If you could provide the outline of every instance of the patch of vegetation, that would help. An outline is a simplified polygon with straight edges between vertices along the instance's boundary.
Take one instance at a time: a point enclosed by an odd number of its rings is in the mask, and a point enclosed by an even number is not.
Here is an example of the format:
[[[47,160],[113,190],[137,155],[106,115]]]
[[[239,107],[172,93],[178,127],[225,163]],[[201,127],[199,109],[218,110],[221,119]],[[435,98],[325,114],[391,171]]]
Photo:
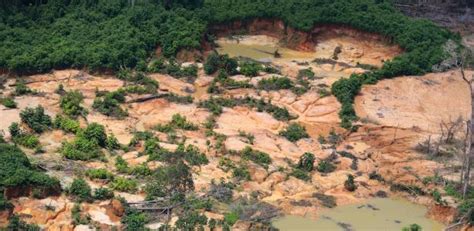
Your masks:
[[[41,133],[51,128],[52,124],[51,118],[49,115],[45,114],[44,109],[42,106],[38,106],[35,108],[29,108],[29,107],[20,112],[20,117],[22,122],[28,125],[33,131],[37,133]]]
[[[127,192],[132,193],[137,191],[138,189],[138,184],[135,180],[122,177],[115,177],[110,183],[109,185],[112,189],[123,192]]]
[[[199,230],[204,230],[204,226],[207,225],[208,220],[206,216],[201,214],[196,211],[187,211],[181,216],[180,216],[175,225],[179,230],[193,230],[197,228]]]
[[[325,160],[321,160],[318,164],[317,169],[318,172],[324,173],[328,173],[333,172],[336,168],[335,164],[334,166],[330,161]]]
[[[14,122],[9,127],[9,131],[11,135],[12,139],[15,144],[18,144],[27,148],[34,149],[40,149],[41,147],[40,142],[38,137],[32,134],[29,134],[21,130],[19,124]]]
[[[295,177],[304,181],[309,181],[311,180],[311,176],[309,175],[307,171],[306,171],[298,168],[294,168],[290,174],[290,175]]]
[[[23,80],[18,80],[16,81],[15,90],[15,95],[18,96],[25,95],[29,94],[36,93],[36,92],[32,90],[27,86]]]
[[[51,193],[55,193],[61,191],[60,185],[58,180],[47,175],[32,165],[23,151],[21,151],[18,147],[4,143],[0,143],[0,189],[5,187],[15,187],[19,186],[26,187],[33,187],[41,193],[41,196]],[[3,203],[4,207],[7,204]]]
[[[246,141],[245,142],[249,144],[253,145],[255,140],[255,136],[253,134],[244,132],[239,130],[239,136],[240,136],[246,139]]]
[[[74,179],[71,185],[67,190],[68,194],[74,196],[76,200],[81,201],[89,201],[92,197],[92,192],[91,188],[87,182],[83,179],[81,178],[77,178],[75,179]]]
[[[80,130],[77,135],[75,139],[71,142],[64,142],[62,147],[61,152],[66,158],[74,160],[80,160],[85,161],[98,158],[103,157],[103,152],[102,154],[101,148],[105,148],[107,144],[107,136],[105,132],[105,128],[101,125],[96,123],[91,123],[84,130]]]
[[[314,166],[315,157],[314,154],[307,152],[301,156],[297,165],[297,168],[305,171],[310,172],[313,170]]]
[[[230,89],[247,88],[251,88],[254,86],[248,82],[250,81],[237,81],[229,77],[227,73],[223,70],[220,70],[217,76],[211,83],[207,90],[208,93],[213,94],[218,94],[223,92],[223,89],[220,88]]]
[[[419,187],[415,185],[394,184],[392,184],[390,188],[390,190],[395,191],[406,192],[412,195],[426,195],[426,192],[422,189]]]
[[[35,231],[40,231],[41,229],[38,225],[34,224],[29,224],[21,220],[19,216],[17,215],[13,215],[9,220],[9,222],[6,228],[6,230],[10,230],[14,231],[18,230]]]
[[[198,107],[205,108],[212,112],[215,115],[220,115],[223,111],[223,107],[248,106],[246,107],[255,108],[260,112],[266,112],[272,115],[276,119],[282,121],[287,121],[297,118],[290,114],[286,108],[282,108],[274,105],[269,102],[266,102],[262,99],[259,100],[251,97],[237,98],[231,98],[213,97],[208,100],[199,102]]]
[[[87,169],[85,173],[86,176],[92,180],[97,179],[110,181],[111,180],[114,178],[114,174],[113,174],[106,169],[100,168],[98,169]]]
[[[262,65],[256,62],[250,61],[243,61],[245,62],[241,62],[239,66],[240,66],[240,73],[244,75],[249,77],[253,77],[258,76],[259,72],[263,70]]]
[[[60,101],[60,106],[64,113],[69,116],[74,117],[76,117],[80,115],[85,116],[87,112],[87,110],[81,106],[82,101],[83,102],[84,98],[83,94],[76,90],[75,91],[71,91],[67,92],[61,96]]]
[[[241,181],[247,181],[251,179],[249,170],[248,169],[246,165],[242,164],[238,166],[236,166],[233,168],[232,169],[232,176],[238,180]]]
[[[192,96],[181,96],[171,93],[170,94],[166,94],[163,98],[167,100],[168,102],[172,102],[180,104],[189,104],[193,103],[194,100]]]
[[[57,115],[53,123],[53,127],[57,129],[60,129],[66,132],[76,134],[80,129],[80,125],[79,121],[60,115]]]
[[[108,200],[114,198],[114,192],[111,190],[107,188],[102,187],[100,188],[96,188],[94,191],[93,195],[93,199],[98,200]]]
[[[85,216],[81,214],[81,207],[80,203],[75,203],[72,210],[71,211],[71,215],[73,222],[74,225],[85,225],[89,224],[91,219],[89,216]]]
[[[13,98],[9,97],[5,98],[0,98],[0,103],[7,108],[11,108],[10,109],[18,107],[17,106],[17,105]]]
[[[123,90],[117,90],[117,91],[105,93],[103,96],[98,96],[94,101],[92,107],[97,111],[104,115],[113,117],[118,118],[123,118],[125,117],[129,114],[121,108],[120,104],[125,102],[125,91]]]
[[[191,169],[182,161],[178,161],[176,164],[172,164],[167,166],[157,168],[149,178],[147,185],[145,187],[145,191],[148,199],[152,199],[158,197],[162,197],[166,196],[175,197],[180,195],[184,195],[186,192],[194,190],[194,183],[192,177]]]
[[[313,195],[312,196],[318,199],[324,207],[331,208],[333,208],[337,206],[336,199],[334,196],[327,195],[320,193],[313,193]]]
[[[265,79],[260,80],[258,83],[258,88],[264,90],[269,91],[273,90],[290,89],[293,87],[293,83],[292,82],[289,78],[285,77],[279,77],[273,76],[273,77]]]
[[[235,187],[235,185],[229,182],[224,182],[221,178],[221,180],[217,185],[213,180],[211,183],[210,189],[208,193],[208,195],[209,195],[221,202],[222,202],[226,203],[231,201],[233,196],[233,190]]]
[[[354,176],[350,174],[347,176],[347,180],[344,182],[344,186],[346,190],[352,192],[356,190],[357,189],[357,185],[355,184],[354,177]]]
[[[127,206],[126,208],[125,206],[125,215],[122,217],[121,222],[125,226],[125,230],[127,231],[146,230],[145,226],[150,220],[146,213],[142,213],[140,212]]]
[[[205,63],[204,64],[204,70],[206,74],[210,75],[215,73],[220,69],[224,70],[227,74],[231,75],[237,73],[237,71],[238,63],[236,59],[231,58],[227,55],[220,55],[215,52],[211,52],[208,56]]]
[[[305,127],[304,127],[297,123],[290,123],[288,127],[285,129],[279,132],[279,136],[280,135],[288,139],[289,141],[294,142],[304,138],[309,138],[309,136],[307,132],[306,131]]]
[[[159,83],[155,80],[151,78],[144,73],[139,71],[132,73],[130,71],[126,70],[121,70],[118,74],[119,78],[126,81],[126,84],[132,84],[130,85],[126,85],[125,88],[121,89],[123,91],[127,93],[138,94],[151,94],[156,93],[158,88],[159,88]]]
[[[260,165],[265,168],[268,168],[268,165],[272,162],[271,158],[268,154],[257,150],[254,150],[250,147],[248,146],[242,150],[241,155],[244,159],[248,159],[257,164]]]
[[[422,227],[420,225],[416,224],[412,224],[407,227],[402,228],[402,231],[421,231],[422,229]]]
[[[175,129],[192,130],[197,130],[198,126],[188,121],[186,117],[179,114],[174,114],[171,121],[167,124],[163,125],[157,125],[153,128],[161,132],[167,133],[172,131]]]

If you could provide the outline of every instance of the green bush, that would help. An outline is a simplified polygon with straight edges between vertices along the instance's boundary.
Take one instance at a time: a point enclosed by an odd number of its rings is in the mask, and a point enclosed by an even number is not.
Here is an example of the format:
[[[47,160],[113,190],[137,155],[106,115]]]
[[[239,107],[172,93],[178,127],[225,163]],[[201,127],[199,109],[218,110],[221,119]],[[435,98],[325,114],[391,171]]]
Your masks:
[[[95,139],[88,139],[83,136],[77,136],[74,141],[70,142],[65,142],[61,148],[61,152],[67,159],[76,160],[88,161],[89,160],[98,158],[104,156],[100,148],[100,147]]]
[[[416,224],[412,224],[407,227],[402,228],[402,231],[422,231],[422,227],[420,225]]]
[[[117,156],[115,162],[115,166],[118,172],[123,173],[128,173],[130,170],[128,164],[121,156]]]
[[[220,55],[214,52],[213,52],[208,55],[208,56],[205,63],[204,64],[204,69],[205,73],[209,75],[213,74],[219,70],[220,69],[221,69],[225,70],[227,74],[231,75],[237,72],[238,63],[236,59],[231,58],[227,55]]]
[[[19,96],[29,94],[34,92],[27,86],[26,86],[25,82],[21,80],[17,80],[16,82],[15,89],[15,95]]]
[[[347,176],[347,180],[344,183],[344,185],[345,189],[351,192],[355,191],[357,188],[357,186],[354,181],[354,176],[350,174]]]
[[[76,117],[80,115],[85,115],[86,111],[81,105],[84,99],[84,97],[81,92],[80,92],[76,90],[74,91],[70,91],[61,96],[60,101],[60,106],[64,113],[69,116],[74,117]]]
[[[51,117],[50,116],[45,114],[44,112],[44,108],[41,106],[39,106],[35,108],[27,108],[24,110],[20,112],[20,115],[21,121],[28,125],[33,131],[37,133],[41,133],[49,129],[52,125]]]
[[[267,168],[269,164],[271,164],[272,161],[270,156],[266,153],[255,150],[254,150],[250,147],[248,146],[242,150],[241,156],[245,159],[251,160],[253,162],[266,168]]]
[[[59,115],[57,115],[53,123],[54,127],[54,128],[63,130],[63,131],[75,134],[80,130],[80,124],[77,120],[71,119],[67,117]]]
[[[13,139],[14,143],[15,143],[30,149],[35,149],[41,147],[40,142],[38,137],[34,135],[30,134],[23,134],[20,136],[14,137]]]
[[[22,135],[22,132],[20,127],[18,123],[14,122],[9,126],[9,130],[10,134],[13,138],[18,137]]]
[[[279,77],[273,76],[273,77],[265,79],[260,80],[258,83],[258,88],[261,89],[268,91],[275,90],[287,89],[291,89],[293,87],[293,83],[292,82],[289,78],[285,77]]]
[[[138,189],[138,182],[132,179],[128,179],[123,177],[115,177],[111,183],[109,185],[112,189],[124,192],[128,192],[132,193],[137,191]]]
[[[125,91],[123,90],[118,90],[118,91],[106,93],[104,96],[98,97],[95,99],[92,106],[95,110],[104,115],[113,117],[118,118],[123,118],[125,117],[129,114],[121,108],[120,104],[125,102]]]
[[[307,171],[302,170],[297,168],[293,169],[293,170],[290,175],[302,180],[307,181],[311,180],[311,178]]]
[[[118,140],[113,133],[107,136],[106,144],[106,148],[109,150],[117,150],[121,148],[121,146]]]
[[[296,123],[290,123],[288,127],[284,130],[280,131],[279,134],[280,135],[288,139],[289,141],[294,142],[295,142],[303,138],[309,138],[309,136],[306,131],[306,129],[302,126]]]
[[[232,176],[238,180],[242,180],[247,181],[251,179],[250,174],[250,173],[247,167],[243,165],[237,167],[234,167],[232,170]]]
[[[96,188],[94,191],[93,198],[96,200],[106,200],[114,198],[114,192],[111,190],[107,188],[102,187],[100,188]]]
[[[107,141],[107,137],[104,126],[97,123],[92,123],[87,126],[87,128],[79,135],[81,136],[88,140],[92,140],[98,142],[96,143],[102,147],[106,147]]]
[[[238,214],[235,212],[230,212],[232,213],[228,213],[224,215],[224,222],[231,226],[233,226],[239,219],[239,214]]]
[[[0,98],[0,103],[4,106],[8,108],[16,108],[17,106],[17,105],[13,98],[7,97],[9,98]]]
[[[40,231],[41,229],[38,225],[34,224],[29,224],[21,220],[19,216],[15,215],[13,215],[9,220],[8,227],[7,225],[6,230],[18,231],[22,230],[31,231]]]
[[[152,170],[145,164],[141,164],[132,168],[130,171],[131,174],[137,176],[148,176],[152,174]]]
[[[42,191],[60,191],[59,181],[41,172],[33,166],[31,164],[26,155],[17,147],[8,144],[0,143],[0,188],[6,187],[27,186],[34,186]]]
[[[180,161],[178,163],[167,166],[161,167],[156,169],[150,177],[145,189],[148,199],[152,199],[157,197],[172,196],[182,195],[189,191],[194,190],[194,184],[191,170],[184,162]]]
[[[195,230],[195,229],[200,227],[204,230],[203,226],[207,225],[208,218],[204,215],[202,215],[195,211],[187,211],[181,216],[179,218],[176,222],[176,227],[180,230]]]
[[[149,222],[149,218],[148,217],[145,213],[141,213],[136,210],[128,208],[127,208],[125,212],[125,216],[122,217],[121,222],[125,226],[125,230],[127,231],[146,230],[145,225]]]
[[[90,200],[92,196],[91,193],[92,192],[91,188],[87,182],[83,179],[79,178],[75,178],[77,179],[74,179],[71,185],[68,189],[68,193],[73,196],[74,196],[80,201],[86,201]]]
[[[240,71],[243,75],[247,76],[252,77],[258,76],[260,70],[261,71],[263,69],[261,64],[255,62],[245,61],[247,62],[242,62],[240,65]]]
[[[300,157],[297,167],[299,169],[310,172],[313,170],[315,158],[314,154],[307,152]]]
[[[319,162],[317,168],[318,172],[324,173],[328,173],[332,172],[337,168],[332,163],[326,160],[323,160]]]
[[[112,180],[114,177],[114,175],[112,173],[105,169],[87,169],[85,173],[85,175],[91,179]]]

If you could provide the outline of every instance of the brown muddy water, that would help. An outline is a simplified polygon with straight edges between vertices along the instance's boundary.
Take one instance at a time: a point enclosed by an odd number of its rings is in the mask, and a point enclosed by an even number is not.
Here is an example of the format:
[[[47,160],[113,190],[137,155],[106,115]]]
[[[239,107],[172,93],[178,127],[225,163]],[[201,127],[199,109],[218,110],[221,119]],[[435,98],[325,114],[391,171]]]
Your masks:
[[[427,208],[421,205],[415,204],[403,199],[381,198],[367,200],[363,203],[341,206],[335,208],[322,211],[320,216],[314,220],[309,218],[297,216],[284,216],[273,221],[273,226],[283,231],[291,230],[304,231],[316,230],[333,231],[347,231],[351,230],[360,231],[378,231],[382,230],[387,231],[399,231],[403,228],[415,223],[421,226],[422,230],[431,231],[443,231],[444,225],[436,221],[426,218]]]
[[[274,52],[278,50],[278,52],[281,56],[280,59],[302,60],[306,60],[308,61],[313,60],[316,56],[316,52],[303,52],[290,49],[286,48],[282,46],[276,41],[270,38],[264,38],[257,36],[248,36],[240,38],[234,38],[228,39],[222,38],[216,41],[219,46],[217,49],[218,53],[223,54],[227,54],[232,57],[244,57],[253,59],[261,61],[270,61],[274,59]]]

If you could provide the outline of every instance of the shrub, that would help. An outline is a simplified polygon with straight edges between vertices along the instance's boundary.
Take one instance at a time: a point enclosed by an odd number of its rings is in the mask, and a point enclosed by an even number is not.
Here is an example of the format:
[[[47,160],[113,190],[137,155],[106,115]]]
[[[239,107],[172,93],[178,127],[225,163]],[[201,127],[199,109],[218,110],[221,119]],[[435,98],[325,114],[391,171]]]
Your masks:
[[[357,187],[354,181],[354,176],[350,174],[347,177],[347,179],[344,183],[344,185],[345,189],[351,192],[355,191],[357,188]]]
[[[137,191],[138,187],[138,183],[134,180],[133,179],[129,179],[122,177],[115,177],[111,183],[110,182],[110,186],[112,189],[124,192],[128,192],[132,193]]]
[[[56,192],[60,191],[60,185],[58,180],[47,175],[41,172],[32,165],[23,151],[15,146],[4,143],[0,143],[0,186],[6,187],[27,186],[33,186],[41,191],[48,192]]]
[[[208,218],[204,215],[202,215],[195,211],[186,211],[176,222],[176,227],[180,230],[195,230],[195,229],[200,227],[204,230],[203,226],[207,224]]]
[[[125,230],[130,231],[142,230],[146,230],[145,225],[149,222],[149,218],[148,217],[145,213],[141,213],[136,210],[128,208],[125,211],[125,216],[122,217],[121,222],[126,227]]]
[[[91,179],[112,180],[114,177],[114,175],[107,170],[105,169],[87,169],[85,173],[85,175]]]
[[[81,208],[79,203],[75,203],[71,211],[71,216],[73,221],[73,225],[85,225],[90,223],[90,218],[89,216],[85,216],[85,217],[81,215]]]
[[[115,166],[118,172],[123,173],[128,173],[129,171],[128,163],[120,156],[117,156],[115,162]]]
[[[420,225],[416,224],[412,224],[407,227],[402,228],[402,231],[421,231],[422,229],[422,227]]]
[[[35,108],[27,108],[24,110],[20,112],[20,117],[22,121],[23,122],[29,126],[33,131],[37,133],[41,133],[46,130],[50,128],[52,125],[51,117],[50,116],[45,114],[44,112],[44,108],[41,106],[39,106]]]
[[[25,82],[21,80],[17,80],[15,87],[15,95],[20,96],[20,95],[24,95],[29,94],[34,92],[27,86],[26,86]]]
[[[283,136],[292,142],[295,142],[303,138],[309,138],[309,136],[306,131],[306,129],[302,126],[296,123],[290,123],[288,127],[286,129],[279,132],[279,135]]]
[[[9,220],[8,227],[7,225],[6,230],[18,231],[22,230],[29,231],[40,231],[41,229],[38,225],[34,224],[29,224],[21,220],[19,216],[15,215],[13,215]]]
[[[247,76],[252,77],[258,76],[259,72],[260,70],[261,72],[262,68],[261,64],[255,62],[247,61],[240,64],[240,71],[243,75]]]
[[[242,180],[247,181],[251,179],[250,174],[250,173],[247,167],[243,165],[241,165],[232,169],[232,176],[235,178],[240,181]]]
[[[10,134],[13,138],[18,137],[22,135],[22,132],[18,123],[14,122],[9,126],[9,130]]]
[[[246,159],[250,160],[255,163],[264,167],[267,168],[269,164],[271,164],[272,161],[270,156],[266,153],[255,150],[254,150],[250,147],[248,146],[242,150],[241,156]]]
[[[120,106],[120,103],[124,103],[125,101],[125,91],[121,90],[118,90],[118,91],[106,93],[104,96],[96,98],[93,103],[93,108],[100,113],[109,116],[113,117],[120,118],[126,117],[129,114],[123,110]]]
[[[285,77],[278,77],[274,76],[272,77],[267,79],[263,79],[258,82],[258,88],[261,89],[268,91],[272,90],[289,89],[293,87],[293,84],[289,78]]]
[[[71,119],[70,118],[59,115],[57,115],[53,123],[54,127],[54,128],[63,130],[63,131],[76,134],[80,129],[80,124],[77,120]]]
[[[81,105],[84,99],[84,97],[81,92],[80,92],[76,90],[74,91],[70,91],[61,96],[60,101],[60,106],[64,113],[69,116],[75,117],[81,115],[85,115],[86,111]]]
[[[100,145],[102,147],[106,147],[107,137],[104,126],[97,123],[92,123],[87,126],[87,127],[83,132],[81,135],[82,136],[86,139],[96,141],[98,145]]]
[[[180,129],[187,130],[197,130],[198,128],[197,126],[187,121],[186,117],[179,114],[174,114],[170,123],[174,126]]]
[[[315,158],[314,154],[307,152],[300,157],[297,167],[298,168],[302,170],[307,171],[309,172],[313,170],[313,169]]]
[[[157,168],[152,175],[145,188],[145,192],[147,193],[147,198],[151,199],[157,197],[182,195],[189,191],[194,190],[194,182],[193,182],[191,169],[183,162],[179,161],[178,163],[163,167]]]
[[[0,100],[1,104],[8,108],[16,108],[17,106],[17,105],[13,98],[7,97],[9,98],[0,98]]]
[[[290,175],[302,180],[307,181],[311,180],[311,178],[308,173],[309,172],[296,168],[294,169],[293,170]]]
[[[152,170],[145,164],[141,164],[132,168],[130,171],[131,174],[137,176],[148,176],[152,174]]]
[[[77,179],[74,179],[71,185],[68,190],[68,192],[69,194],[74,196],[80,201],[86,201],[91,199],[91,188],[87,182],[83,179],[79,178],[75,178]]]
[[[106,148],[109,150],[117,150],[121,148],[121,146],[118,140],[113,133],[107,136],[106,144]]]
[[[323,160],[319,162],[317,167],[317,171],[323,173],[328,173],[332,172],[337,168],[332,163],[326,160]]]
[[[314,197],[318,199],[324,207],[331,208],[333,208],[337,206],[336,199],[334,196],[327,195],[320,193],[314,193],[313,196]]]
[[[230,212],[232,213],[228,213],[224,215],[224,222],[231,226],[233,226],[239,219],[239,214],[238,214],[235,212]]]
[[[83,136],[77,136],[75,140],[71,142],[67,142],[63,143],[63,145],[61,149],[61,153],[68,159],[75,160],[80,160],[85,161],[98,158],[104,156],[100,149],[100,147],[95,139],[88,139]]]
[[[114,196],[114,192],[111,190],[107,188],[102,187],[94,190],[94,193],[93,198],[96,200],[105,200],[112,199]]]
[[[23,134],[20,136],[14,137],[13,139],[14,143],[15,143],[30,149],[40,148],[40,142],[38,137],[34,135],[30,134]]]
[[[231,58],[227,55],[220,55],[215,52],[211,52],[208,56],[205,63],[204,64],[204,69],[205,73],[209,75],[213,74],[220,69],[226,70],[227,74],[232,74],[236,73],[236,69],[238,65],[238,61],[232,58]]]

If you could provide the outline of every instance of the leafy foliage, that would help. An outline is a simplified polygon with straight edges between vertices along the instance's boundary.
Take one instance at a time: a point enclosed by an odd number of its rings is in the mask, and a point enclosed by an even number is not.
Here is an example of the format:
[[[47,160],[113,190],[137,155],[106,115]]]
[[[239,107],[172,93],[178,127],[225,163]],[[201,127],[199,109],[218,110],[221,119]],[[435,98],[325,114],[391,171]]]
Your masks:
[[[315,158],[314,154],[307,152],[300,157],[297,167],[297,168],[303,170],[310,172],[313,170]]]
[[[68,193],[71,195],[75,196],[79,201],[85,201],[90,200],[92,196],[91,193],[92,192],[91,188],[87,182],[83,179],[79,178],[75,178],[68,190]]]
[[[258,88],[261,89],[269,91],[272,90],[289,89],[293,87],[293,83],[292,82],[289,78],[285,77],[279,77],[273,76],[273,77],[265,79],[260,80],[258,83]]]
[[[354,181],[354,176],[350,174],[347,177],[347,179],[344,183],[344,185],[345,189],[351,192],[356,190],[357,188],[357,186]]]
[[[94,109],[102,114],[113,117],[120,118],[126,117],[129,114],[121,108],[120,104],[125,102],[125,92],[122,88],[122,90],[115,91],[113,92],[109,92],[102,96],[95,99],[92,106]]]
[[[87,112],[81,105],[84,99],[84,97],[81,92],[80,92],[76,90],[74,91],[66,92],[65,94],[61,96],[60,101],[60,106],[64,113],[69,116],[75,117],[80,115],[84,115]]]
[[[13,98],[9,97],[5,98],[0,98],[0,103],[7,108],[16,108],[17,106],[17,105]]]
[[[30,186],[34,186],[42,190],[60,190],[60,186],[58,180],[47,175],[41,172],[32,166],[26,155],[18,148],[14,146],[7,144],[0,143],[0,187]]]
[[[59,129],[63,130],[63,131],[75,134],[76,133],[80,130],[80,123],[76,120],[60,115],[57,115],[53,123],[53,127]]]
[[[251,161],[264,167],[267,168],[269,164],[271,164],[272,161],[269,155],[266,153],[260,151],[254,150],[251,147],[247,146],[242,152],[241,156],[246,159],[251,160]]]
[[[24,110],[20,112],[20,117],[22,121],[23,122],[29,126],[33,131],[37,133],[41,133],[50,128],[52,125],[51,117],[50,116],[45,114],[43,106],[39,106],[35,108],[27,108]]]
[[[279,135],[283,136],[292,142],[295,142],[303,138],[309,138],[309,136],[306,131],[306,129],[302,126],[296,123],[290,123],[288,127],[286,129],[279,132]]]
[[[147,194],[147,198],[151,198],[167,196],[175,196],[179,194],[183,194],[191,190],[194,190],[194,183],[192,178],[192,174],[190,169],[184,162],[180,161],[178,163],[167,166],[161,167],[155,170],[147,184],[145,190]]]

